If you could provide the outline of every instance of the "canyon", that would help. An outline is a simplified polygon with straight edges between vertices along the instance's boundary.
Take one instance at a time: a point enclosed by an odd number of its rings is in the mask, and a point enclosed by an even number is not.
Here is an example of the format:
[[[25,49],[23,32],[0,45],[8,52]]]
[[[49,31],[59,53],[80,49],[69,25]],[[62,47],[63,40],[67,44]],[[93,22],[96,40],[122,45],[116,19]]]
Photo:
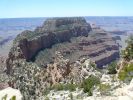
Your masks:
[[[54,55],[56,51],[60,51],[63,55],[65,57],[70,59],[71,63],[81,58],[85,57],[89,58],[96,63],[98,68],[103,68],[103,66],[119,58],[119,46],[116,41],[112,36],[108,35],[108,32],[105,31],[101,29],[93,28],[92,28],[90,24],[86,22],[85,18],[81,17],[73,17],[71,18],[51,18],[46,20],[42,26],[38,27],[33,31],[26,30],[24,31],[16,37],[14,41],[13,46],[10,51],[9,54],[7,61],[6,61],[8,73],[10,73],[13,61],[16,59],[26,59],[26,61],[30,62],[34,62],[38,64],[39,66],[43,67],[47,65],[49,63],[53,62]]]
[[[43,92],[57,84],[62,84],[62,83],[72,85],[69,83],[79,84],[84,81],[84,79],[93,75],[99,78],[101,77],[102,73],[97,70],[97,67],[100,71],[100,67],[102,69],[107,65],[116,60],[119,59],[119,44],[116,42],[121,38],[112,36],[107,32],[101,28],[93,27],[88,23],[86,22],[85,18],[81,17],[73,17],[67,18],[51,18],[46,20],[42,26],[36,28],[34,31],[26,30],[17,36],[13,42],[13,45],[6,60],[6,67],[4,70],[8,77],[4,84],[14,88],[20,90],[23,96],[24,100],[35,99],[35,100],[44,95]],[[4,77],[1,79],[5,79]]]

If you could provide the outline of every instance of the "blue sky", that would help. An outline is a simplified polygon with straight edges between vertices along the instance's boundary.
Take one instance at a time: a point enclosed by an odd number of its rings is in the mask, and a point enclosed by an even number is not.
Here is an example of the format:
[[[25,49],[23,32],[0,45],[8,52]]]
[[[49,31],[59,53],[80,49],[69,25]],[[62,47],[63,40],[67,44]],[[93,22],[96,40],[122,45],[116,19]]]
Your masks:
[[[71,16],[133,16],[133,0],[0,0],[0,18],[9,18],[28,17],[54,17]]]

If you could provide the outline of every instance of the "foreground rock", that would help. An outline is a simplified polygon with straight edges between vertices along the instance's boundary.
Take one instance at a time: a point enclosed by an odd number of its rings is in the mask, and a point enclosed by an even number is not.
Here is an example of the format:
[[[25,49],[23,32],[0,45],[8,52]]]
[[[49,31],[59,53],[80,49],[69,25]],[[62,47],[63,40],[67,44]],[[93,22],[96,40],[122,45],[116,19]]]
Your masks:
[[[0,56],[0,90],[4,89],[10,86],[8,84],[9,79],[7,74],[6,73],[6,67],[5,60],[6,62],[6,57]]]
[[[56,57],[53,64],[49,64],[48,63],[47,68],[42,68],[38,67],[35,63],[25,62],[25,60],[21,59],[15,60],[13,64],[15,65],[12,68],[13,72],[9,74],[11,75],[9,76],[10,86],[11,86],[20,90],[23,95],[24,100],[35,99],[33,100],[38,100],[39,98],[44,96],[44,91],[48,90],[53,86],[60,83],[65,84],[71,84],[73,81],[73,84],[80,84],[83,80],[91,75],[93,75],[99,77],[101,76],[101,73],[97,71],[92,67],[91,62],[89,59],[85,59],[85,58],[72,64],[69,63],[70,61],[62,56],[60,52],[56,52]]]
[[[6,88],[0,91],[0,100],[22,100],[22,96],[19,90],[11,88],[12,87],[7,87],[9,88]]]
[[[133,80],[132,80],[129,85],[123,84],[119,85],[121,84],[117,81],[118,82],[117,87],[118,88],[114,88],[109,90],[110,94],[109,95],[105,95],[107,93],[103,93],[105,94],[103,95],[96,95],[97,92],[97,94],[101,92],[99,91],[95,92],[93,92],[93,96],[88,96],[88,95],[84,93],[82,89],[77,89],[77,90],[73,92],[69,91],[50,91],[50,93],[44,97],[43,98],[51,100],[55,99],[56,100],[60,99],[61,100],[70,100],[68,99],[72,100],[70,99],[77,100],[102,100],[100,99],[105,100],[133,100]],[[107,82],[114,85],[112,86],[115,87],[115,83],[113,82]],[[106,77],[110,77],[111,76],[106,75],[107,76]],[[105,79],[104,82],[108,80],[106,79]],[[104,77],[106,76],[104,75],[103,77]],[[109,79],[111,78],[107,78]],[[104,91],[100,91],[102,92]],[[102,80],[103,82],[103,79]]]

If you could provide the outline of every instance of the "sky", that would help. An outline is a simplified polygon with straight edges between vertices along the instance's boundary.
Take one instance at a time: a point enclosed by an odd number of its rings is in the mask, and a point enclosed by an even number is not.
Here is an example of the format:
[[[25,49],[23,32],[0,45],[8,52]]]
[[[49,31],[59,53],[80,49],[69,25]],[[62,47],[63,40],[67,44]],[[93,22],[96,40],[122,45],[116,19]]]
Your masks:
[[[0,0],[0,18],[13,18],[32,17],[61,17],[78,16],[133,16],[133,0]]]

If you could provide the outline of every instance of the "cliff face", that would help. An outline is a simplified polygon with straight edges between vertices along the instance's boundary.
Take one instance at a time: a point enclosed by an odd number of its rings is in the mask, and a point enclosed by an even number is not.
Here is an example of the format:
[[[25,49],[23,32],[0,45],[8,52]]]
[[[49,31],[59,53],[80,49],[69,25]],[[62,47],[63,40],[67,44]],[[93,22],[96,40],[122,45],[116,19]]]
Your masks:
[[[13,46],[9,53],[8,59],[6,60],[7,72],[10,76],[9,85],[20,90],[24,96],[24,100],[34,99],[38,100],[38,97],[44,96],[44,91],[46,90],[54,84],[61,82],[69,83],[73,81],[75,83],[80,83],[87,76],[92,74],[92,75],[96,72],[99,77],[101,75],[94,70],[95,66],[94,61],[97,65],[97,67],[102,68],[102,66],[107,64],[118,58],[119,58],[119,47],[115,40],[110,36],[105,31],[96,29],[92,29],[90,25],[86,22],[84,18],[55,18],[53,19],[47,19],[41,27],[37,27],[34,31],[25,31],[18,35],[14,42]]]
[[[44,22],[44,25],[41,27],[36,28],[34,32],[28,31],[22,32],[22,34],[17,37],[16,40],[18,43],[19,41],[18,46],[21,50],[25,59],[27,60],[31,60],[33,56],[37,55],[36,54],[39,50],[51,47],[52,45],[58,43],[68,41],[72,38],[70,37],[84,36],[88,36],[88,34],[91,29],[90,25],[86,23],[85,19],[81,18],[56,18],[54,19],[49,19]],[[25,38],[20,38],[23,37]]]
[[[7,68],[10,72],[10,67],[13,62],[13,60],[23,58],[29,61],[36,56],[36,55],[40,50],[44,49],[49,48],[53,45],[58,43],[62,43],[63,42],[68,41],[73,37],[84,36],[88,36],[88,34],[91,29],[90,23],[89,25],[84,18],[76,17],[72,18],[59,18],[47,19],[41,27],[37,27],[34,31],[29,31],[27,30],[23,32],[19,35],[17,37],[14,41],[13,47],[11,49],[9,53],[9,56],[7,60]]]
[[[29,61],[30,59],[31,61],[32,57],[36,55],[36,54],[39,50],[51,47],[52,45],[56,43],[56,39],[54,38],[56,38],[55,34],[51,33],[51,34],[46,35],[38,37],[38,38],[28,41],[27,39],[24,39],[20,41],[19,46],[22,51],[24,58]]]
[[[108,34],[104,31],[100,31],[93,29],[92,31],[90,24],[87,23],[85,19],[81,17],[76,17],[78,18],[57,18],[47,19],[41,27],[37,27],[34,31],[29,31],[27,30],[18,35],[14,42],[13,46],[10,51],[9,54],[8,58],[6,62],[7,66],[7,73],[10,73],[13,66],[13,64],[14,60],[21,59],[26,59],[26,61],[34,61],[40,66],[45,66],[43,65],[50,63],[48,62],[52,62],[52,58],[54,57],[54,52],[59,51],[65,56],[65,57],[70,59],[71,63],[83,57],[86,57],[91,59],[95,61],[98,67],[102,67],[103,65],[107,64],[116,59],[119,58],[119,48],[115,41],[112,37],[107,35]],[[47,52],[45,51],[48,50]]]

